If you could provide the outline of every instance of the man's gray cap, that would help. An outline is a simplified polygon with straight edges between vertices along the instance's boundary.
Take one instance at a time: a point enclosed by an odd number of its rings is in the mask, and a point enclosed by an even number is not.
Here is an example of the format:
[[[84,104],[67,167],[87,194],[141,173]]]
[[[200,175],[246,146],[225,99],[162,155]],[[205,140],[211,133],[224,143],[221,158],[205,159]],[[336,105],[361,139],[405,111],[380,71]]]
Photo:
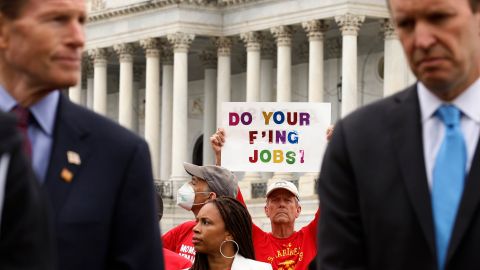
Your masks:
[[[219,166],[212,165],[200,166],[185,162],[184,163],[184,167],[187,173],[191,174],[190,175],[198,177],[206,181],[211,191],[216,193],[217,196],[228,196],[234,198],[236,197],[238,188],[238,183],[237,179],[234,174],[227,169]]]

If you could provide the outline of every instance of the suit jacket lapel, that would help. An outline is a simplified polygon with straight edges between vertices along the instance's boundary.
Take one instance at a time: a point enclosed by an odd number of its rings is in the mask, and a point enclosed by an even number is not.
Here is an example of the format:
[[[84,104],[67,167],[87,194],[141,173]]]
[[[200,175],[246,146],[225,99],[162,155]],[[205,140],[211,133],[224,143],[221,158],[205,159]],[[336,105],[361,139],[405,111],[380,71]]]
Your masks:
[[[52,202],[57,218],[69,194],[71,189],[79,180],[77,176],[88,155],[89,150],[88,145],[84,142],[89,133],[81,125],[81,121],[77,118],[75,105],[68,101],[65,97],[61,96],[55,124],[54,137],[54,142],[52,148],[52,152],[45,185],[49,193],[50,198]],[[81,160],[81,164],[72,164],[67,158],[67,151],[72,151],[78,154]],[[68,181],[67,173],[71,173],[72,178]]]
[[[480,143],[479,141],[471,166],[470,171],[467,177],[460,205],[457,214],[455,226],[451,237],[448,254],[447,255],[447,262],[454,254],[466,232],[473,218],[478,206],[480,199],[479,193],[480,187]]]
[[[416,88],[414,85],[402,95],[396,97],[397,106],[394,107],[390,118],[390,130],[392,135],[394,145],[402,174],[410,200],[425,236],[425,237],[433,255],[436,254],[435,248],[432,211],[430,195],[426,174],[423,147],[422,128],[420,114],[420,108]]]

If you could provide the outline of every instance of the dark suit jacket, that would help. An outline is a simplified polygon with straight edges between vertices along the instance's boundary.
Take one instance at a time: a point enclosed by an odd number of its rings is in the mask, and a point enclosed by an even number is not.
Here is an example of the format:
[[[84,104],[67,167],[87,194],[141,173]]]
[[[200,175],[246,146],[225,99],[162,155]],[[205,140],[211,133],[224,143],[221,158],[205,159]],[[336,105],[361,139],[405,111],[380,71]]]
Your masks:
[[[422,270],[437,269],[433,219],[430,193],[427,181],[423,150],[421,118],[418,97],[416,87],[411,87],[405,91],[358,110],[337,123],[333,137],[326,151],[319,182],[320,205],[322,216],[319,223],[319,239],[318,258],[321,269],[417,269]],[[468,176],[447,255],[446,269],[479,269],[480,265],[480,148],[480,143],[476,150]]]
[[[51,158],[44,186],[48,191],[55,214],[55,224],[59,258],[59,270],[84,270],[117,269],[154,270],[163,269],[162,251],[154,201],[154,191],[150,157],[148,147],[145,141],[106,118],[74,104],[61,95],[57,112]],[[67,151],[72,151],[78,154],[81,164],[67,160]],[[67,181],[69,172],[73,176],[71,182]]]
[[[55,258],[53,245],[54,241],[51,220],[49,215],[47,199],[36,179],[30,166],[23,153],[21,136],[16,132],[16,125],[13,117],[0,112],[0,157],[7,153],[10,157],[6,177],[3,205],[1,209],[0,238],[0,269],[45,270],[54,269]]]

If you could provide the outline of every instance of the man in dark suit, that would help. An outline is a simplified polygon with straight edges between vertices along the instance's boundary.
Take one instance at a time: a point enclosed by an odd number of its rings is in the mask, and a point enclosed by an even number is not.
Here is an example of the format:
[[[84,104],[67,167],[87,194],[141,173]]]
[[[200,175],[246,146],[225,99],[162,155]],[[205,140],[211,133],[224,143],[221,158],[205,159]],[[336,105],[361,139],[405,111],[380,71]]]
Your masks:
[[[11,116],[0,112],[0,269],[51,270],[55,265],[53,244],[54,240],[52,226],[49,214],[47,199],[44,195],[23,153],[21,145],[21,137],[16,131],[15,119]]]
[[[480,192],[480,150],[478,144],[480,132],[480,71],[480,5],[477,0],[389,0],[389,6],[399,38],[411,67],[419,82],[396,95],[360,109],[338,122],[331,141],[326,151],[319,182],[319,191],[321,211],[319,226],[318,269],[477,269],[480,265]]]
[[[163,269],[161,243],[155,208],[153,181],[148,147],[145,141],[111,121],[70,102],[56,90],[77,84],[82,50],[85,42],[84,25],[86,18],[84,0],[26,0],[20,1],[0,0],[0,110],[17,112],[29,139],[26,149],[31,154],[32,164],[39,179],[48,193],[53,208],[59,269],[66,270],[134,269],[141,270]]]

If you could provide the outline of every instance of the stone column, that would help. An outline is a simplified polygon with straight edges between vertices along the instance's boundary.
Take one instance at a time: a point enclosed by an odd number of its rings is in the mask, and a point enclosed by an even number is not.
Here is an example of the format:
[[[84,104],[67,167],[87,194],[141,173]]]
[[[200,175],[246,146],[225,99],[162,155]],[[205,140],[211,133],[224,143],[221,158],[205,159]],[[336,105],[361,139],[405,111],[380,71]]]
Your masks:
[[[271,29],[272,34],[276,40],[277,46],[277,95],[276,102],[291,102],[291,54],[292,38],[293,30],[291,26],[279,26]],[[295,176],[291,173],[275,172],[272,179],[269,182],[280,179],[285,180],[294,180]]]
[[[69,94],[69,99],[73,102],[77,104],[82,105],[82,86],[81,88],[82,82],[82,68],[84,67],[81,67],[78,74],[78,80],[76,85],[69,87],[68,96]],[[82,61],[82,66],[84,65],[84,61]]]
[[[203,165],[211,165],[215,164],[215,158],[214,153],[210,145],[210,136],[215,133],[216,129],[216,103],[217,63],[217,55],[215,51],[204,51],[200,56],[201,61],[202,61],[205,68],[204,73],[204,93],[203,134]]]
[[[323,102],[324,89],[324,85],[323,81],[324,75],[323,69],[324,61],[324,34],[328,29],[329,25],[325,21],[321,20],[313,20],[302,24],[304,29],[307,34],[309,41],[309,68],[308,91],[308,98],[309,102]]]
[[[262,44],[260,66],[261,64],[260,77],[260,102],[274,102],[273,75],[274,57],[275,53],[274,50],[274,42],[270,39],[265,39]]]
[[[123,126],[133,131],[133,59],[134,47],[130,44],[118,44],[113,47],[115,51],[119,56],[120,68],[119,91],[119,123]]]
[[[279,26],[271,29],[271,33],[272,33],[276,40],[277,46],[277,102],[291,102],[291,51],[292,35],[293,31],[291,26]]]
[[[94,74],[93,67],[91,59],[87,52],[87,57],[83,60],[85,60],[82,69],[83,67],[82,74],[83,72],[86,80],[86,102],[85,106],[90,109],[93,109],[93,93],[94,77],[93,79]]]
[[[357,108],[357,37],[361,24],[365,21],[365,16],[351,14],[347,13],[347,14],[335,17],[335,20],[341,30],[342,36],[342,106],[341,115],[342,117],[348,114]]]
[[[258,32],[248,32],[240,35],[241,39],[244,41],[247,53],[246,90],[246,102],[256,102],[260,101],[260,66],[261,54],[262,34]],[[246,172],[243,179],[239,184],[239,185],[242,190],[242,194],[245,195],[245,199],[249,199],[252,197],[251,186],[253,184],[261,182],[261,175],[257,172]]]
[[[385,41],[384,56],[384,97],[391,95],[405,88],[409,83],[409,67],[405,57],[404,52],[395,31],[392,21],[388,19],[384,19],[381,23],[381,30],[384,34]]]
[[[260,95],[260,51],[261,47],[262,37],[261,33],[257,32],[247,32],[249,33],[244,33],[239,37],[244,41],[247,53],[247,63],[246,86],[246,102],[255,102],[259,101]]]
[[[173,52],[171,46],[164,46],[162,56],[162,102],[161,125],[161,144],[160,151],[161,149],[160,168],[160,177],[161,181],[170,179],[172,167],[172,126],[173,94]]]
[[[173,185],[175,191],[184,180],[185,182],[188,178],[183,166],[183,162],[192,160],[188,156],[188,142],[187,138],[188,126],[188,49],[195,36],[192,34],[178,32],[167,36],[169,42],[172,44],[174,52],[174,69],[173,92],[173,107],[172,144],[174,147],[172,153],[172,174],[170,179],[174,182]]]
[[[144,79],[143,77],[145,70],[145,66],[141,66],[135,65],[133,68],[133,105],[134,103],[133,110],[133,117],[132,126],[133,126],[132,130],[134,130],[138,135],[143,136],[143,128],[140,132],[140,120],[139,120],[141,116],[144,116],[143,111],[140,114],[140,107],[139,94],[141,90],[140,88]]]
[[[217,56],[218,60],[217,73],[217,110],[216,127],[222,127],[221,117],[220,116],[221,110],[221,106],[222,102],[227,102],[231,101],[231,50],[232,42],[231,38],[225,37],[219,37],[215,38],[214,42],[217,48]]]
[[[94,96],[93,101],[93,110],[98,113],[105,116],[107,115],[107,54],[107,50],[103,48],[89,50],[89,54],[92,58],[94,67],[94,73],[93,92]]]
[[[140,41],[140,45],[145,49],[146,55],[146,71],[145,116],[145,138],[149,145],[150,151],[151,152],[152,166],[154,179],[158,180],[160,176],[159,170],[160,148],[160,71],[160,48],[159,40],[156,38],[150,38]]]

